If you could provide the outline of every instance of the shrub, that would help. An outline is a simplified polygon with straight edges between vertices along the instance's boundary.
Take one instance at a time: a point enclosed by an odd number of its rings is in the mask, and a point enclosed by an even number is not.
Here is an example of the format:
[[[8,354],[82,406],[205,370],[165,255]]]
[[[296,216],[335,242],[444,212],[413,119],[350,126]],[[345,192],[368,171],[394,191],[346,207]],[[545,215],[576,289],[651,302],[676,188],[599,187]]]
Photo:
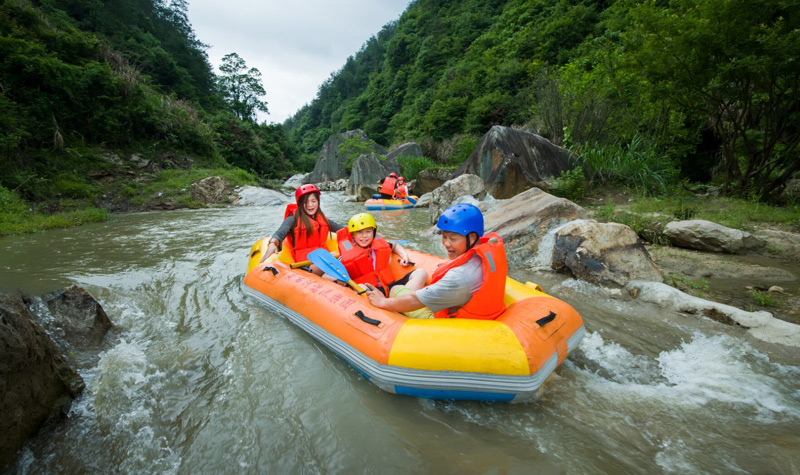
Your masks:
[[[416,179],[421,171],[425,169],[436,167],[438,165],[432,160],[425,157],[402,157],[398,160],[401,166],[402,173],[407,182]]]

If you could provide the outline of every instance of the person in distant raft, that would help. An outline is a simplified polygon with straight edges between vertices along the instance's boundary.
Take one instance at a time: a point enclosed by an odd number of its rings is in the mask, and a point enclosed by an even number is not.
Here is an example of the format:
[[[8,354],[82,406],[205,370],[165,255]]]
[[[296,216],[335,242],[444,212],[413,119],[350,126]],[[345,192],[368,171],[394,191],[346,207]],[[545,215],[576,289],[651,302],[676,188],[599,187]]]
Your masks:
[[[407,284],[418,288],[423,286],[427,279],[427,272],[423,269],[415,269],[396,281],[389,267],[390,261],[393,253],[399,256],[399,262],[404,266],[409,266],[409,256],[404,247],[399,244],[387,242],[377,232],[377,225],[373,216],[368,213],[359,213],[350,219],[347,228],[340,229],[337,234],[341,262],[346,269],[351,279],[360,284],[371,284],[373,289],[377,289],[386,295],[393,286]]]
[[[402,313],[411,318],[455,318],[494,319],[505,310],[504,298],[507,266],[502,238],[495,233],[484,234],[484,222],[482,213],[476,206],[469,204],[458,204],[446,209],[437,222],[437,226],[442,232],[442,243],[447,252],[449,261],[442,263],[431,276],[431,284],[426,287],[415,288],[410,281],[406,286],[398,285],[393,287],[388,298],[376,289],[371,288],[367,293],[370,302],[377,307]]]
[[[391,173],[390,175],[382,179],[378,182],[382,186],[378,189],[382,199],[394,199],[394,196],[397,185],[397,173]]]
[[[402,177],[398,177],[398,184],[395,193],[395,199],[401,200],[407,197],[409,193],[407,183],[405,183],[404,177],[400,176]]]
[[[277,231],[272,235],[265,253],[261,260],[262,263],[270,256],[280,250],[284,239],[288,237],[286,243],[295,262],[306,261],[309,253],[317,248],[324,248],[330,232],[337,232],[344,227],[327,219],[319,207],[320,201],[320,191],[314,184],[303,184],[295,192],[296,202],[287,204],[283,222]],[[322,275],[322,271],[312,264],[311,271],[318,275]]]

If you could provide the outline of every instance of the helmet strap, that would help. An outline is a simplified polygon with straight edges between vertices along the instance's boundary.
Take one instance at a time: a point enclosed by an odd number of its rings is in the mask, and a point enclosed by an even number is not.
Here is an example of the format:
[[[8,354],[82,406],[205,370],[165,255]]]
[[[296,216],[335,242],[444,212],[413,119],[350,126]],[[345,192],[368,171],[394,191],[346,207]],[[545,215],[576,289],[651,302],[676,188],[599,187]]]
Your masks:
[[[477,234],[477,233],[470,232],[465,236],[467,240],[467,246],[465,252],[470,250],[471,249],[476,245],[477,245],[480,240],[480,238]],[[476,238],[475,239],[471,244],[470,241],[470,236],[471,234],[475,234]]]

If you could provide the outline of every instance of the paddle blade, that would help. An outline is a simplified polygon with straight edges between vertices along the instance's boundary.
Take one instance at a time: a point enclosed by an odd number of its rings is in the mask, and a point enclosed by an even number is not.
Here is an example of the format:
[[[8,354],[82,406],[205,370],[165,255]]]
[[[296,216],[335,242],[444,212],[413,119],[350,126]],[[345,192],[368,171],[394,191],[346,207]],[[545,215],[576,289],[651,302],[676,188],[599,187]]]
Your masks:
[[[333,256],[330,252],[325,249],[320,248],[315,250],[308,254],[309,260],[326,274],[340,280],[347,282],[352,288],[358,292],[363,290],[360,286],[351,279],[344,265]]]
[[[415,204],[417,203],[417,199],[416,198],[409,195],[407,198],[408,200],[411,204]]]

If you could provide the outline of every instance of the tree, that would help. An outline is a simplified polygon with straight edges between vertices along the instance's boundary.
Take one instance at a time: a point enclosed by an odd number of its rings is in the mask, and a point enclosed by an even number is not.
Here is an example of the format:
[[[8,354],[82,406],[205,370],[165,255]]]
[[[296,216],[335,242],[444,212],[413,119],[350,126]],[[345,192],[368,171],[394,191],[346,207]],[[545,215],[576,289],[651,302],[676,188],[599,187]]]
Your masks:
[[[224,74],[218,78],[218,83],[221,93],[232,111],[239,119],[255,122],[257,110],[268,113],[267,103],[258,99],[266,94],[261,82],[261,72],[256,68],[248,69],[244,60],[236,53],[231,53],[224,56],[220,69]]]
[[[627,31],[623,35],[625,47],[636,54],[637,66],[658,92],[690,114],[706,117],[712,129],[721,143],[720,170],[724,175],[727,189],[735,194],[766,198],[776,196],[800,168],[798,149],[800,137],[800,70],[796,62],[800,47],[800,3],[788,0],[734,0],[722,2],[715,0],[674,0],[665,9],[654,2],[636,3],[626,11]]]

